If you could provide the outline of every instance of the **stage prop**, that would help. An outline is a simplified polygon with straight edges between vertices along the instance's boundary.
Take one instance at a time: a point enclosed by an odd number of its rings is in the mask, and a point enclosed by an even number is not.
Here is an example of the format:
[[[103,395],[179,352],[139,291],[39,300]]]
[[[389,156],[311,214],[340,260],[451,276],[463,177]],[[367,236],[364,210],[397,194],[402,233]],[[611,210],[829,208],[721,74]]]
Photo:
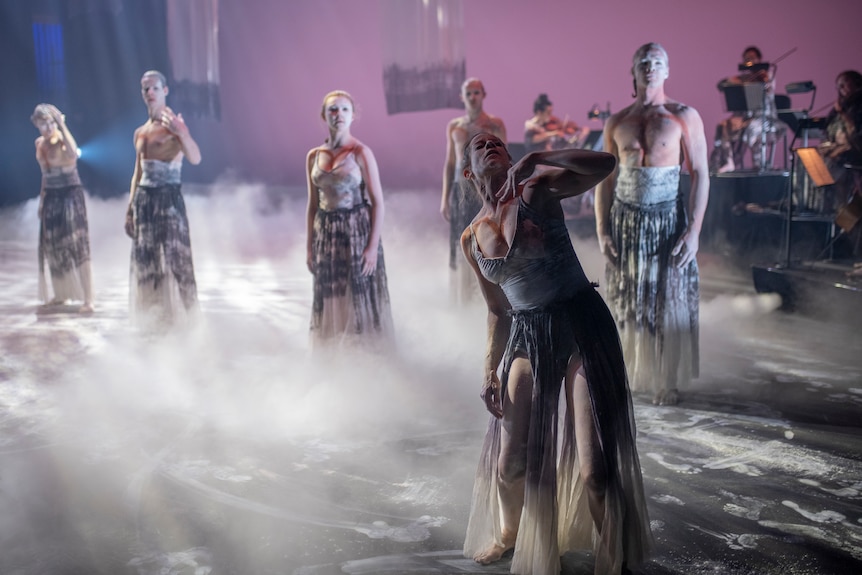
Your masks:
[[[170,95],[171,105],[187,116],[221,119],[218,35],[218,0],[167,0],[167,39],[171,68]]]
[[[448,108],[463,109],[463,104],[460,98],[460,88],[466,77],[466,69],[463,38],[463,10],[460,0],[426,0],[422,2],[410,2],[402,0],[382,0],[380,6],[382,15],[383,51],[383,80],[388,114]]]

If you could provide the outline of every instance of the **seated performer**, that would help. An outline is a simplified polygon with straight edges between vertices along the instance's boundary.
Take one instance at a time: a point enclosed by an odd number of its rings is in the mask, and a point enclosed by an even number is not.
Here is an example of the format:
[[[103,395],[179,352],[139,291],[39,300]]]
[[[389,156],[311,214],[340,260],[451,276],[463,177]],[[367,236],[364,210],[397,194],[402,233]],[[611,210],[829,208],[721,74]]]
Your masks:
[[[858,222],[859,218],[858,214],[862,206],[862,74],[854,70],[840,72],[836,79],[837,99],[827,118],[826,137],[818,147],[836,183],[833,204],[827,207],[835,210],[839,217],[838,223],[846,233],[835,245],[834,250],[838,257],[862,258],[862,227]],[[858,276],[860,270],[853,270]]]
[[[65,123],[65,116],[52,104],[38,104],[30,118],[41,134],[35,141],[36,157],[42,171],[42,181],[38,210],[40,228],[38,249],[39,259],[39,297],[44,303],[58,305],[68,300],[83,301],[80,312],[88,313],[93,311],[93,301],[89,233],[84,191],[77,170],[78,149],[75,140]],[[52,287],[49,291],[45,268],[47,262]]]
[[[563,121],[553,115],[553,106],[547,95],[543,93],[538,96],[533,105],[534,116],[525,122],[525,152],[571,148],[581,148],[590,131],[588,127],[580,127],[574,122],[567,119]]]
[[[774,89],[775,81],[773,69],[762,70],[755,66],[762,63],[762,54],[756,46],[749,46],[744,51],[742,57],[744,66],[751,67],[751,71],[743,71],[738,75],[721,80],[718,84],[718,89],[722,90],[727,87],[752,83],[763,83],[766,91],[765,109],[752,112],[735,112],[717,126],[714,149],[710,159],[710,171],[720,173],[732,171],[742,168],[746,151],[750,150],[755,168],[763,165],[761,140],[764,129],[769,139],[774,141],[784,128],[784,124],[777,119]]]
[[[826,139],[818,146],[826,161],[833,165],[855,164],[860,163],[859,153],[852,145],[852,137],[862,138],[862,134],[859,134],[855,124],[857,119],[853,117],[862,99],[862,74],[854,70],[847,70],[839,74],[836,79],[837,98],[826,119]]]
[[[464,149],[463,176],[482,198],[482,209],[461,237],[462,249],[480,284],[488,310],[488,340],[481,396],[491,416],[476,477],[464,553],[482,564],[492,563],[514,548],[511,573],[538,575],[559,575],[561,554],[573,548],[593,547],[596,574],[617,574],[645,559],[651,539],[635,437],[633,410],[619,338],[610,311],[584,274],[565,225],[559,200],[590,190],[613,170],[616,161],[610,154],[574,149],[529,153],[514,166],[502,140],[484,132],[473,137]],[[558,407],[564,390],[566,410],[558,444]]]
[[[176,114],[165,104],[168,93],[165,76],[160,72],[152,70],[145,73],[141,80],[142,97],[148,109],[149,120],[134,132],[136,158],[125,225],[126,233],[133,239],[130,274],[130,297],[131,311],[136,322],[145,327],[163,327],[182,321],[197,309],[198,304],[187,214],[181,188],[181,169],[184,156],[195,166],[201,161],[201,153],[181,115]]]

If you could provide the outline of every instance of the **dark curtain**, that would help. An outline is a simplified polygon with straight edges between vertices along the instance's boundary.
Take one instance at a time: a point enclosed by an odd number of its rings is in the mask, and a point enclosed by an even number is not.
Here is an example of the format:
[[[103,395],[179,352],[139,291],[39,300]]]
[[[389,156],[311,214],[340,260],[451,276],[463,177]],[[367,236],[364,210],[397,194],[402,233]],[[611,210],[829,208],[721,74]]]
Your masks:
[[[68,125],[73,132],[83,153],[78,166],[85,186],[93,194],[103,196],[127,194],[134,163],[133,131],[147,120],[147,110],[140,93],[140,79],[144,71],[158,69],[171,79],[170,63],[167,52],[165,0],[63,0],[62,4],[70,107],[65,111]]]

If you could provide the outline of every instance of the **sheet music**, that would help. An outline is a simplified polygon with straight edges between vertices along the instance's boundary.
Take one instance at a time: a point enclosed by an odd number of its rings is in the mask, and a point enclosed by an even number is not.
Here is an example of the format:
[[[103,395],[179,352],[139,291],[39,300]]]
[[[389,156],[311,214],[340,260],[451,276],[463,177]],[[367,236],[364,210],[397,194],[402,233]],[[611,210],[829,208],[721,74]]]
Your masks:
[[[818,149],[814,147],[809,147],[805,148],[799,148],[795,150],[816,187],[822,187],[836,183],[835,182],[824,161]]]

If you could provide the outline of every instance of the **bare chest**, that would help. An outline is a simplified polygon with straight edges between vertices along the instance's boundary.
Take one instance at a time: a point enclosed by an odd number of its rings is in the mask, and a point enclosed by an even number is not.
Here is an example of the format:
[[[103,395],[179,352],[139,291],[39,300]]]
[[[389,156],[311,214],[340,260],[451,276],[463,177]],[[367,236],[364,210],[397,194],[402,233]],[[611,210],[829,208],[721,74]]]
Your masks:
[[[58,138],[57,140],[52,142],[51,140],[43,139],[40,145],[40,154],[45,161],[48,167],[66,167],[74,165],[77,160],[77,151],[72,149],[63,139]]]
[[[155,125],[147,125],[139,131],[136,143],[136,148],[142,155],[143,159],[155,159],[167,162],[174,160],[182,150],[179,140],[176,136],[163,127]]]
[[[462,121],[455,126],[452,132],[452,136],[453,140],[460,149],[465,145],[476,135],[482,133],[490,133],[494,135],[499,136],[498,124],[490,118],[480,118],[474,121]]]
[[[627,118],[620,123],[615,131],[614,138],[623,163],[631,164],[634,159],[645,165],[663,165],[669,162],[678,163],[683,133],[679,119],[674,114],[657,112]]]

